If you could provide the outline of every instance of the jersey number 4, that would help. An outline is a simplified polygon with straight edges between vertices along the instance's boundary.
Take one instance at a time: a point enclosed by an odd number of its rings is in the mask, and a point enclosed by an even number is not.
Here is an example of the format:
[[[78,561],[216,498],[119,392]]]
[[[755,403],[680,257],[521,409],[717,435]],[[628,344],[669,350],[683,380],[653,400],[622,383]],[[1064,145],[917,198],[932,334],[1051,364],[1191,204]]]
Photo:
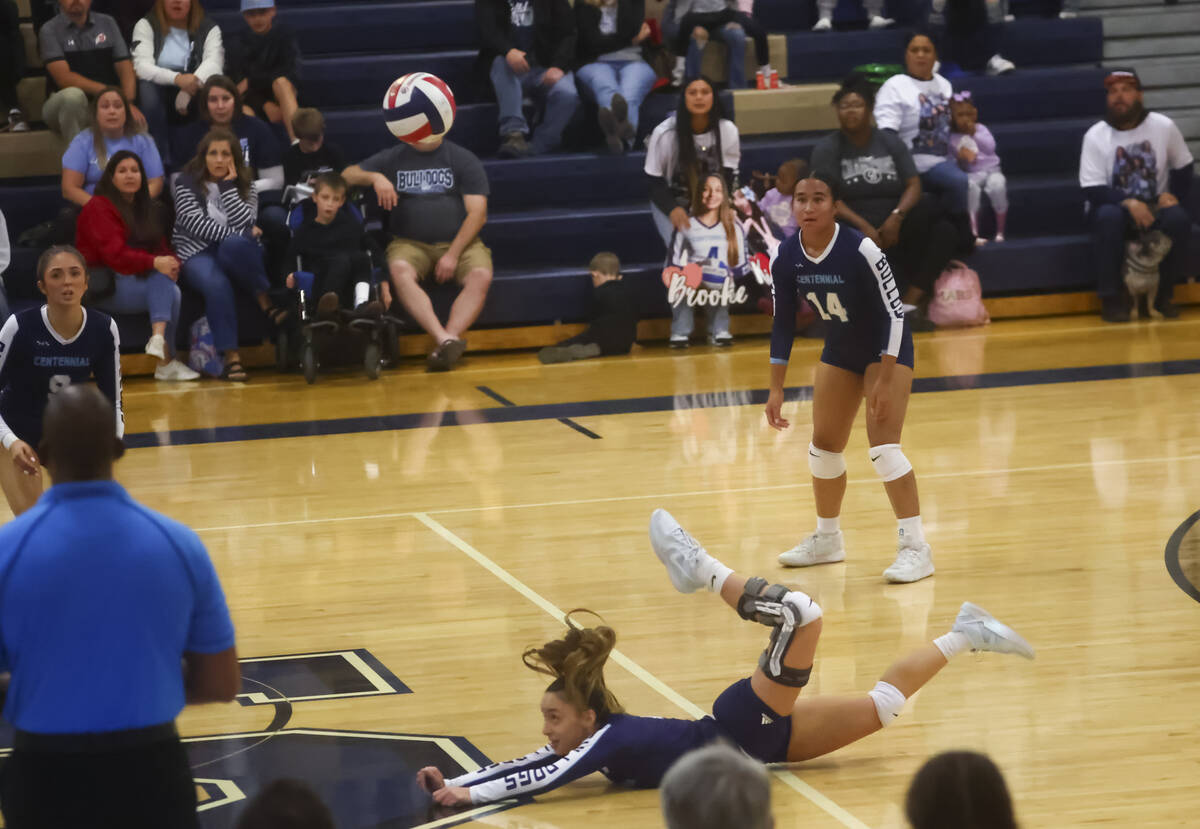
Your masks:
[[[827,292],[824,307],[814,292],[810,292],[805,296],[823,320],[829,321],[835,317],[842,322],[848,322],[848,315],[836,292]]]

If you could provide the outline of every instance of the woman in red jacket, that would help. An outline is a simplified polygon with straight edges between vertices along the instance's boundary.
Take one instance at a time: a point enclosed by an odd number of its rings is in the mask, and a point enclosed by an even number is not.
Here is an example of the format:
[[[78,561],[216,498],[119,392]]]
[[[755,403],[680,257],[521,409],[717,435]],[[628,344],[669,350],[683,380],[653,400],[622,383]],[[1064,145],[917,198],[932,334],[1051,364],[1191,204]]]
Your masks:
[[[108,268],[112,273],[111,289],[92,299],[96,307],[112,313],[149,312],[152,333],[144,351],[160,360],[154,378],[169,381],[195,380],[199,374],[171,356],[180,309],[180,292],[177,285],[180,263],[168,245],[162,213],[157,203],[151,198],[142,162],[136,153],[125,150],[115,153],[109,160],[93,197],[83,208],[77,220],[76,245],[91,268]],[[93,283],[98,273],[93,269]]]

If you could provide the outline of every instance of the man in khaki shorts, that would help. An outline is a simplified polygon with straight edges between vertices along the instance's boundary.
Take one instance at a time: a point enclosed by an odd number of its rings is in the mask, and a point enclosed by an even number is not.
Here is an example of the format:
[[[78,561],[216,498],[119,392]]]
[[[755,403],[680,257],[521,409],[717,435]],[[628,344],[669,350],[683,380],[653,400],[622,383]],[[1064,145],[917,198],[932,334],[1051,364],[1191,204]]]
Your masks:
[[[392,285],[404,307],[437,343],[426,364],[431,371],[449,371],[466,349],[465,333],[482,309],[493,274],[491,252],[477,237],[487,218],[488,181],[482,164],[473,153],[441,137],[412,145],[400,143],[346,169],[342,174],[351,185],[373,187],[381,208],[391,211],[389,229],[394,238],[386,250]],[[441,284],[453,278],[461,288],[444,327],[438,319],[430,298],[419,282],[432,278]],[[386,304],[391,298],[385,289],[383,298]]]

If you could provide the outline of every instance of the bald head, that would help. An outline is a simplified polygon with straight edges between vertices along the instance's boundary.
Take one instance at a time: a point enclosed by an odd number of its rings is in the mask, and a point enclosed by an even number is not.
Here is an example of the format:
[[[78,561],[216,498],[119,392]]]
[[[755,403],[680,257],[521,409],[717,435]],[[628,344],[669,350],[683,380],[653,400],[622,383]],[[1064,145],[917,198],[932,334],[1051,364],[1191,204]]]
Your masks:
[[[111,479],[114,462],[124,454],[124,445],[116,435],[116,416],[113,403],[93,385],[69,385],[50,397],[43,418],[43,436],[38,452],[55,482],[64,482]]]

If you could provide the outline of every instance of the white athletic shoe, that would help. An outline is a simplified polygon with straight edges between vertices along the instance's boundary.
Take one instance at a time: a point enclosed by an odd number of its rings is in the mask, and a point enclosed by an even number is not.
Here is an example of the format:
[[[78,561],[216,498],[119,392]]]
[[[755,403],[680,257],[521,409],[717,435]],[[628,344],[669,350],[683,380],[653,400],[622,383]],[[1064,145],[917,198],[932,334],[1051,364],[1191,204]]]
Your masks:
[[[161,381],[191,381],[199,378],[200,374],[188,366],[177,360],[173,360],[168,363],[157,367],[154,374],[155,379]]]
[[[690,593],[708,587],[706,576],[701,573],[701,567],[710,557],[695,538],[685,531],[669,512],[657,508],[652,514],[649,529],[650,540],[655,553],[667,569],[672,584],[680,593]]]
[[[792,567],[806,567],[820,564],[841,562],[845,560],[844,539],[843,533],[839,530],[834,534],[820,534],[815,532],[806,537],[795,547],[779,555],[778,560],[782,565]]]
[[[812,31],[817,32],[830,31],[832,28],[832,20],[828,17],[821,17],[812,28]]]
[[[868,26],[869,30],[876,30],[889,28],[895,25],[895,20],[878,15],[873,15],[870,20]]]
[[[915,582],[933,575],[935,570],[932,560],[931,549],[929,543],[924,543],[918,548],[901,545],[898,549],[895,562],[883,572],[883,576],[888,582],[897,583],[908,583]]]
[[[161,360],[166,360],[165,340],[164,336],[160,334],[154,334],[149,338],[144,349],[144,352]]]
[[[986,74],[990,76],[996,76],[1010,73],[1016,69],[1015,64],[1011,61],[998,54],[994,54],[988,61],[986,68]]]
[[[970,602],[963,602],[951,631],[966,634],[974,651],[986,651],[1017,654],[1032,661],[1035,657],[1034,650],[1027,641],[1008,626],[998,621],[982,608]]]

